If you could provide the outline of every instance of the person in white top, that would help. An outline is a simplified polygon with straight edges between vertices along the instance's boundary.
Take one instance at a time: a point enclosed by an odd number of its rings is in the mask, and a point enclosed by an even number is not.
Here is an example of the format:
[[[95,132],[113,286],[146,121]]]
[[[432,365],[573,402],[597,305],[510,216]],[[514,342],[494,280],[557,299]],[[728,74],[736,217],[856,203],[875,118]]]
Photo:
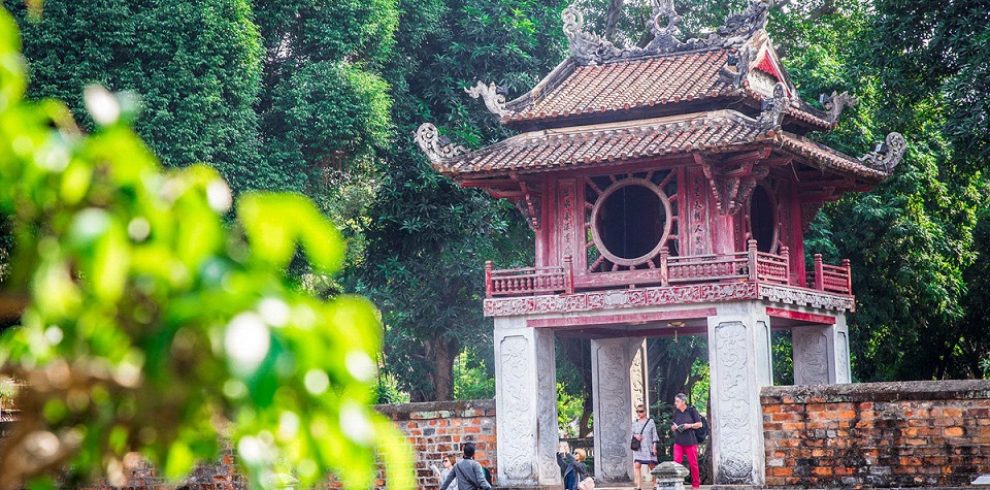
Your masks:
[[[640,488],[640,482],[642,478],[641,470],[643,465],[647,465],[651,471],[657,464],[656,443],[659,439],[655,423],[648,415],[644,405],[641,404],[636,407],[637,418],[632,425],[633,439],[640,441],[637,449],[634,450],[634,466],[637,490]]]

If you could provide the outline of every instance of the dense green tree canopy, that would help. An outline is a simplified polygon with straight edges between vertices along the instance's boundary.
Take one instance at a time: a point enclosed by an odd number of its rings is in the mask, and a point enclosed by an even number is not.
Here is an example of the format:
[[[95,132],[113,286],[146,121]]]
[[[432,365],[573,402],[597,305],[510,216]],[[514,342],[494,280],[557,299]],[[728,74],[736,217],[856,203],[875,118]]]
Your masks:
[[[104,477],[115,487],[127,484],[125,465],[132,454],[151,460],[170,481],[184,477],[199,463],[218,459],[222,437],[230,441],[250,488],[309,487],[325,480],[330,470],[349,488],[369,487],[376,474],[376,460],[387,463],[391,488],[411,487],[410,457],[395,428],[371,407],[381,333],[377,312],[367,300],[347,295],[327,301],[306,293],[286,273],[294,257],[329,275],[345,262],[341,235],[307,198],[292,193],[244,192],[234,207],[231,190],[215,169],[200,164],[165,173],[149,149],[128,125],[135,115],[124,99],[94,85],[86,88],[84,105],[94,124],[90,135],[81,131],[68,108],[56,100],[25,100],[26,76],[14,19],[0,8],[0,211],[10,218],[18,246],[2,298],[25,297],[27,305],[18,326],[6,330],[0,338],[0,373],[26,383],[17,395],[18,421],[0,448],[0,488],[55,488],[56,475],[60,486],[76,489]],[[225,226],[225,217],[232,207],[231,226]]]
[[[335,217],[354,244],[344,282],[331,289],[367,292],[382,307],[386,326],[384,365],[392,381],[416,399],[451,398],[454,358],[469,347],[474,362],[486,363],[491,355],[490,323],[481,317],[482,263],[491,258],[500,266],[531,264],[532,235],[512,207],[475,191],[465,191],[435,173],[411,141],[411,134],[421,122],[435,122],[446,135],[472,146],[488,144],[510,133],[462,90],[479,80],[497,82],[510,98],[527,89],[567,55],[559,15],[568,0],[333,0],[165,2],[46,1],[40,22],[29,22],[25,7],[11,0],[25,31],[26,52],[36,81],[31,95],[65,98],[81,118],[81,86],[94,80],[116,90],[132,89],[143,102],[137,128],[170,167],[204,160],[219,169],[236,188],[300,189],[317,199],[323,211]],[[979,375],[990,350],[984,309],[987,216],[988,78],[986,61],[990,42],[985,2],[952,0],[936,11],[927,2],[903,0],[777,1],[767,28],[801,94],[813,105],[818,94],[847,90],[860,100],[832,133],[814,136],[849,154],[861,154],[890,130],[906,134],[911,149],[892,179],[869,194],[849,195],[824,207],[808,234],[808,252],[852,260],[859,308],[851,323],[855,377],[861,380]],[[578,0],[592,28],[620,42],[642,43],[650,3],[631,0]],[[746,1],[685,0],[676,2],[685,35],[703,35]]]
[[[87,128],[93,125],[82,109],[82,87],[95,82],[115,91],[131,91],[141,97],[142,113],[135,126],[167,166],[182,166],[197,162],[210,162],[228,179],[235,190],[275,187],[276,168],[261,169],[267,164],[259,158],[258,119],[253,108],[258,96],[261,73],[261,45],[248,0],[212,0],[189,2],[165,2],[143,0],[126,2],[104,1],[46,1],[38,19],[32,22],[23,1],[4,1],[15,10],[24,33],[25,54],[30,61],[31,97],[52,97],[65,100]]]
[[[454,0],[402,0],[395,50],[383,70],[394,97],[393,118],[397,130],[395,142],[383,156],[384,164],[380,192],[371,210],[372,220],[367,232],[368,252],[364,266],[355,276],[357,290],[369,293],[384,310],[387,333],[385,365],[417,399],[448,399],[454,394],[451,375],[454,359],[464,346],[476,347],[485,358],[491,357],[490,323],[481,316],[483,262],[491,258],[502,265],[531,263],[532,236],[514,210],[505,203],[497,203],[478,191],[464,191],[434,172],[411,140],[412,132],[424,121],[436,122],[455,138],[475,144],[487,144],[507,134],[480,101],[470,99],[463,91],[478,80],[495,81],[512,93],[526,90],[563,57],[559,13],[566,2]]]

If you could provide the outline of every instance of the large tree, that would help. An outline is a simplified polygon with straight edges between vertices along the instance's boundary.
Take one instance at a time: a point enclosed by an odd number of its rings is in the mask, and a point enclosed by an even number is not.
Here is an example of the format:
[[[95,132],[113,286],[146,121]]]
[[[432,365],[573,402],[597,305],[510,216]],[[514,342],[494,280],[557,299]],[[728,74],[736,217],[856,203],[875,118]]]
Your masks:
[[[66,1],[45,1],[39,16],[31,16],[21,0],[4,1],[4,5],[14,9],[23,32],[25,54],[28,59],[32,81],[30,97],[52,97],[65,100],[86,128],[93,125],[82,109],[83,86],[95,83],[116,91],[132,91],[139,97],[142,109],[135,127],[168,166],[180,166],[207,161],[221,171],[236,190],[273,187],[272,172],[258,156],[258,119],[252,107],[257,100],[261,71],[261,45],[248,0],[215,0],[164,2],[149,0],[118,2],[110,0]]]
[[[491,356],[491,323],[482,317],[480,303],[483,293],[483,262],[492,258],[502,265],[530,263],[532,235],[508,204],[495,202],[481,192],[465,191],[434,172],[412,142],[412,133],[421,122],[432,121],[453,137],[473,145],[485,144],[507,134],[480,101],[471,100],[462,90],[480,80],[495,81],[512,95],[526,89],[563,57],[559,14],[565,2],[458,0],[403,0],[400,4],[400,22],[394,54],[385,66],[385,77],[393,88],[396,140],[384,155],[385,163],[378,197],[373,208],[366,261],[355,280],[358,289],[369,293],[384,310],[386,329],[386,369],[396,374],[404,388],[410,391],[414,399],[451,399],[453,361],[464,347],[475,347],[485,359]]]

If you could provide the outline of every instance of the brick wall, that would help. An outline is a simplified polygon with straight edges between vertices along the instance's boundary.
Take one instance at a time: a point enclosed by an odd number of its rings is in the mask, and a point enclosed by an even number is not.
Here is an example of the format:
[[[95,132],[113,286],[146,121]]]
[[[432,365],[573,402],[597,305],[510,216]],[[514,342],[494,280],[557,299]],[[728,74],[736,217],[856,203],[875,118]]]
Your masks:
[[[990,382],[979,380],[873,383],[802,387],[767,387],[761,392],[766,452],[767,486],[844,487],[938,486],[966,485],[981,474],[990,472]]]
[[[474,442],[477,448],[475,459],[494,476],[496,456],[495,405],[494,400],[478,400],[476,401],[432,402],[377,406],[377,410],[394,421],[396,425],[406,436],[416,455],[416,466],[417,488],[423,490],[434,490],[439,488],[439,482],[432,469],[433,464],[442,469],[442,460],[446,455],[462,455],[461,443]],[[246,483],[236,472],[233,456],[228,450],[217,464],[202,465],[189,477],[181,488],[192,490],[243,490],[247,488]],[[124,488],[128,490],[165,490],[175,488],[164,484],[154,468],[138,458],[129,458],[125,470],[128,480]],[[111,490],[110,485],[95,485],[88,490]],[[384,489],[385,482],[380,474],[375,489]],[[340,487],[331,481],[325,488],[335,489]]]
[[[474,442],[477,448],[475,459],[495,477],[496,446],[495,409],[494,400],[453,402],[430,402],[380,406],[379,411],[392,419],[408,439],[416,454],[417,489],[433,490],[439,488],[439,482],[430,467],[435,464],[442,469],[442,459],[448,455],[461,456],[461,443]]]

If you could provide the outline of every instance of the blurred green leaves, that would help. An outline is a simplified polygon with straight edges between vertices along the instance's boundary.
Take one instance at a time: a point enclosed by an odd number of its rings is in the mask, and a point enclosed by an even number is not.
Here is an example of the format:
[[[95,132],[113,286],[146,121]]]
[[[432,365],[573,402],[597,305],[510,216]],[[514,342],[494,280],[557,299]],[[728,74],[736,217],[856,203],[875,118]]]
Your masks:
[[[64,105],[53,101],[23,101],[25,78],[15,25],[5,10],[0,15],[0,209],[12,217],[16,242],[13,273],[2,294],[26,294],[30,300],[20,326],[8,330],[0,341],[3,373],[28,382],[16,397],[21,419],[0,451],[0,488],[51,484],[46,475],[66,469],[68,482],[104,477],[112,484],[123,483],[125,462],[136,453],[157,465],[168,479],[181,479],[198,463],[212,463],[219,455],[221,439],[228,438],[253,488],[269,488],[295,482],[303,486],[318,484],[330,471],[348,487],[368,487],[376,473],[376,454],[387,464],[389,488],[411,488],[410,454],[392,425],[370,408],[382,335],[378,313],[368,300],[344,295],[328,302],[311,296],[287,279],[285,270],[291,261],[304,259],[323,274],[338,271],[344,258],[344,243],[339,232],[309,200],[295,194],[248,193],[237,202],[234,224],[224,224],[233,200],[230,189],[217,172],[203,164],[163,173],[157,159],[129,127],[134,99],[97,88],[87,89],[85,103],[97,126],[92,136],[81,133]]]

